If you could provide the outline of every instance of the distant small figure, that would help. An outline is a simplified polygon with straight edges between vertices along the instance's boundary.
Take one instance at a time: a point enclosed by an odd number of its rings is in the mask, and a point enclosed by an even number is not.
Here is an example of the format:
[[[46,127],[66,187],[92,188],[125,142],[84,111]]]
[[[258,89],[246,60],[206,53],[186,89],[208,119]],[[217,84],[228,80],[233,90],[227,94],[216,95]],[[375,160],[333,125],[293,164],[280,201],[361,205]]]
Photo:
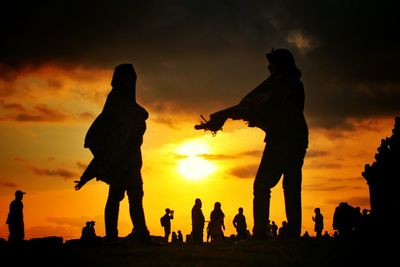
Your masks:
[[[211,242],[215,243],[219,243],[223,241],[224,239],[224,233],[223,231],[225,230],[224,219],[225,216],[221,208],[221,203],[217,201],[214,205],[214,210],[211,212],[210,217],[210,226]]]
[[[360,233],[361,237],[373,236],[374,235],[374,231],[373,231],[371,215],[370,210],[366,209],[363,209],[362,212],[361,222],[360,229]]]
[[[308,230],[307,232],[306,230],[302,237],[305,239],[309,239],[310,237]]]
[[[314,225],[314,231],[316,232],[316,236],[317,238],[321,238],[322,236],[322,232],[324,228],[323,220],[323,216],[320,211],[320,208],[316,208],[314,209],[315,215],[316,216],[312,216],[312,220],[313,220],[315,224]]]
[[[330,239],[330,235],[329,235],[328,231],[325,231],[322,237],[325,239]]]
[[[339,236],[347,238],[348,237],[352,237],[354,233],[355,219],[355,211],[354,207],[353,207],[346,202],[341,202],[335,209],[333,217],[333,229],[338,231]]]
[[[178,243],[178,236],[176,232],[174,231],[172,231],[171,238],[171,243],[175,244]]]
[[[85,225],[82,229],[81,238],[79,239],[86,241],[90,240],[90,230],[91,224],[90,226],[90,221],[87,221]]]
[[[278,231],[278,234],[279,238],[285,238],[287,235],[287,223],[286,221],[282,221],[282,224]]]
[[[97,238],[97,237],[94,226],[95,226],[95,221],[90,221],[89,234],[89,238],[92,240],[96,240]]]
[[[93,241],[97,240],[97,237],[94,226],[95,226],[95,221],[87,221],[85,225],[82,229],[81,240],[86,241]]]
[[[182,230],[178,230],[178,241],[179,243],[183,243],[183,235],[181,231]]]
[[[8,216],[6,222],[7,225],[8,223],[9,234],[8,241],[11,242],[19,242],[23,240],[24,240],[25,235],[24,231],[23,208],[23,201],[22,203],[23,195],[27,193],[20,191],[22,190],[17,190],[15,193],[15,198],[10,204]]]
[[[191,239],[192,243],[195,244],[202,244],[203,242],[203,235],[205,220],[202,210],[202,204],[201,199],[197,198],[193,207],[191,211],[192,226]]]
[[[276,221],[272,221],[271,224],[271,236],[272,238],[276,238],[278,234],[278,227],[275,222]]]
[[[165,213],[160,219],[161,226],[164,228],[164,237],[166,242],[168,243],[170,232],[171,234],[171,221],[174,217],[174,211],[169,209],[170,208],[166,208],[165,211]],[[176,236],[176,233],[175,234]]]
[[[236,214],[233,220],[233,224],[237,232],[236,240],[241,240],[246,239],[247,227],[246,219],[243,213],[243,209],[241,206],[238,210],[238,214]]]

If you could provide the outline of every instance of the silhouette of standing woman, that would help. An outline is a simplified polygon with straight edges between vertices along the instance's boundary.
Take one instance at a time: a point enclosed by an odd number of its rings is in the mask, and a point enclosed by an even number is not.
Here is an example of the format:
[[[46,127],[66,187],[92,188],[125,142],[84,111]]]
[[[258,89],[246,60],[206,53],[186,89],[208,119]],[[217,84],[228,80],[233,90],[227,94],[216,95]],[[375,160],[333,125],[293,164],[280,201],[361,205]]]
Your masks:
[[[109,191],[105,211],[106,240],[114,240],[118,238],[118,219],[120,202],[124,197],[126,192],[128,196],[130,217],[133,225],[132,237],[145,242],[151,238],[146,225],[142,202],[143,191],[141,171],[142,163],[141,147],[146,127],[146,120],[148,116],[148,112],[136,102],[136,74],[132,64],[121,64],[115,68],[111,84],[112,89],[108,96],[102,112],[96,119],[89,129],[85,139],[85,147],[90,149],[94,157],[84,172],[80,180],[75,182],[75,189],[79,190],[84,184],[95,177],[109,184]]]
[[[301,72],[296,65],[293,55],[287,49],[275,49],[266,55],[269,65],[270,76],[241,100],[239,104],[212,114],[209,121],[195,126],[196,129],[207,129],[215,132],[221,129],[228,117],[235,120],[241,119],[248,122],[248,127],[258,127],[266,132],[266,144],[258,171],[255,178],[253,192],[254,196],[253,203],[254,226],[253,230],[254,238],[263,240],[267,238],[267,222],[269,218],[271,189],[277,185],[282,175],[286,213],[288,223],[287,236],[292,237],[300,237],[301,231],[301,190],[303,162],[308,144],[308,127],[303,112],[304,108],[305,94],[303,84],[300,80]]]
[[[23,204],[22,200],[25,193],[18,189],[15,193],[15,198],[10,204],[9,212],[8,215],[6,223],[8,224],[9,232],[8,242],[16,242],[24,240],[25,235],[24,231],[23,208]]]
[[[210,230],[211,242],[219,243],[223,242],[224,238],[224,232],[225,228],[224,221],[225,216],[221,208],[221,203],[219,202],[215,202],[213,211],[211,212],[210,217],[210,225],[209,223]]]

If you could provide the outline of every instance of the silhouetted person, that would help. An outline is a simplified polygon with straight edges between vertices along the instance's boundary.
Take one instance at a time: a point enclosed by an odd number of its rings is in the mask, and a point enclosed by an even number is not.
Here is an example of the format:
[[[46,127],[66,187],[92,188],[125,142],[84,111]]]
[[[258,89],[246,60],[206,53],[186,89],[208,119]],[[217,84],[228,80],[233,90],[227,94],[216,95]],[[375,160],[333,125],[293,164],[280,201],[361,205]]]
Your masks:
[[[221,203],[217,201],[214,205],[214,208],[210,215],[210,228],[211,242],[219,243],[223,241],[224,239],[224,232],[225,228],[224,221],[225,216],[221,208]]]
[[[178,237],[178,242],[181,243],[183,243],[183,235],[181,231],[182,230],[178,230],[178,235],[177,239]]]
[[[174,244],[178,243],[178,237],[175,231],[173,231],[171,237],[171,243],[175,243]],[[168,238],[167,241],[168,243]]]
[[[278,227],[274,221],[272,221],[271,226],[271,236],[272,238],[276,238],[278,234]]]
[[[320,211],[320,208],[316,208],[314,209],[315,215],[316,216],[312,216],[312,220],[314,221],[314,230],[316,233],[316,237],[318,238],[322,237],[322,232],[324,228],[323,217],[323,216]]]
[[[97,239],[97,235],[95,229],[95,221],[90,221],[89,234],[90,241],[91,240],[95,240]]]
[[[202,210],[202,204],[201,199],[197,198],[193,207],[191,211],[192,228],[191,237],[193,243],[195,244],[199,244],[203,243],[203,235],[205,220]]]
[[[269,62],[268,68],[271,75],[257,87],[249,93],[235,106],[211,114],[208,122],[195,126],[196,129],[208,129],[214,132],[220,130],[228,118],[236,120],[241,119],[248,122],[248,126],[260,128],[266,132],[266,145],[254,183],[254,198],[253,203],[254,225],[254,239],[267,239],[267,222],[269,218],[271,189],[278,183],[282,174],[286,213],[288,224],[288,236],[295,237],[300,237],[302,216],[301,211],[301,199],[302,167],[308,144],[308,127],[303,112],[304,108],[305,94],[303,84],[300,79],[302,73],[297,67],[293,56],[287,49],[276,49],[265,55]]]
[[[338,233],[340,237],[349,237],[353,236],[354,230],[354,224],[355,212],[354,207],[350,206],[347,202],[341,202],[335,209],[333,217],[333,228],[334,230],[338,230]]]
[[[8,224],[9,233],[8,240],[10,242],[19,242],[23,240],[24,240],[25,234],[24,229],[23,208],[23,204],[22,200],[25,193],[18,189],[15,193],[15,199],[10,203],[8,216],[6,222],[6,224]]]
[[[237,232],[237,234],[236,239],[239,240],[245,239],[248,237],[246,236],[247,230],[247,226],[246,219],[243,213],[243,209],[241,206],[238,210],[238,214],[236,214],[233,220],[233,224]]]
[[[288,225],[286,221],[282,221],[282,225],[281,226],[278,230],[278,237],[281,238],[286,238],[287,236]]]
[[[364,209],[363,208],[362,213],[360,228],[360,235],[365,238],[368,237],[374,237],[374,231],[370,213],[370,210],[366,209]]]
[[[328,231],[325,231],[323,235],[323,238],[326,239],[330,239],[330,235],[329,235]]]
[[[112,89],[108,96],[102,112],[95,120],[89,129],[85,139],[85,147],[90,149],[94,157],[84,172],[80,180],[76,182],[75,189],[79,190],[86,182],[95,177],[109,184],[109,191],[105,211],[106,239],[113,240],[118,239],[118,219],[120,202],[124,197],[126,191],[129,201],[129,211],[134,231],[132,237],[142,241],[148,241],[150,236],[146,225],[142,202],[143,194],[143,189],[141,172],[142,162],[141,147],[146,127],[147,111],[136,102],[136,74],[132,64],[120,64],[115,69],[111,83]]]
[[[272,228],[269,218],[267,221],[267,230],[266,235],[267,239],[271,238],[272,234],[272,229],[270,228]]]
[[[305,239],[309,239],[310,237],[309,233],[307,232],[309,231],[305,231],[305,232],[302,237]]]
[[[174,215],[174,211],[169,209],[170,208],[166,208],[165,210],[165,214],[160,218],[161,224],[164,229],[164,237],[166,242],[168,242],[170,233],[171,233],[171,220],[172,220]]]
[[[90,239],[90,232],[91,222],[89,221],[87,221],[85,225],[82,229],[81,237],[80,239],[84,241],[89,241]]]

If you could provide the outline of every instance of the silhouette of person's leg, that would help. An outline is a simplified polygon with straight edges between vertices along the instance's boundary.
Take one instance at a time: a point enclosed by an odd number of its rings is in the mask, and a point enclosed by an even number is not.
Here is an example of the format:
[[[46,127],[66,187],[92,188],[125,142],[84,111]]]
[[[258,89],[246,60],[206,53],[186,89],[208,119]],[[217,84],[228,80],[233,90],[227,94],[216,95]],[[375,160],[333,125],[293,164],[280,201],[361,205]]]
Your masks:
[[[106,237],[111,240],[117,238],[118,236],[118,220],[120,201],[124,198],[125,190],[122,186],[110,184],[108,197],[105,209],[105,219]]]
[[[284,164],[285,168],[283,181],[283,185],[285,202],[285,207],[288,225],[287,234],[288,237],[300,237],[301,233],[302,210],[301,203],[301,194],[302,172],[303,161],[305,154],[306,150],[304,146],[294,143],[287,143],[282,150],[286,154],[285,159],[286,159]]]
[[[270,206],[270,200],[271,190],[279,181],[282,174],[282,156],[280,155],[279,148],[274,147],[270,145],[267,145],[264,151],[259,168],[257,172],[254,184],[253,192],[254,196],[253,203],[254,229],[254,237],[257,239],[267,239],[267,222],[269,218]]]
[[[149,235],[149,232],[147,228],[145,218],[143,206],[143,196],[144,194],[141,179],[140,181],[134,184],[130,185],[127,191],[128,198],[129,202],[129,210],[132,223],[135,230],[135,234],[140,238],[148,239]]]

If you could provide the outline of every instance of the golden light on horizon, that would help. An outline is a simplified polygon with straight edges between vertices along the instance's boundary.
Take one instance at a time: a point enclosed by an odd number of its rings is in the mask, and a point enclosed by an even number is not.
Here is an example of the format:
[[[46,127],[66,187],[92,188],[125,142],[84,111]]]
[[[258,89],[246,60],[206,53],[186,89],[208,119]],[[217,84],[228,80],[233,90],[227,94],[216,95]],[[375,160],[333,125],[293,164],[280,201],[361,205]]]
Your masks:
[[[208,144],[203,141],[199,140],[192,140],[184,143],[177,148],[177,153],[184,158],[179,160],[177,168],[179,173],[184,177],[189,180],[194,181],[198,181],[203,179],[212,174],[217,168],[217,166],[208,160],[207,160],[202,157],[210,152]]]

